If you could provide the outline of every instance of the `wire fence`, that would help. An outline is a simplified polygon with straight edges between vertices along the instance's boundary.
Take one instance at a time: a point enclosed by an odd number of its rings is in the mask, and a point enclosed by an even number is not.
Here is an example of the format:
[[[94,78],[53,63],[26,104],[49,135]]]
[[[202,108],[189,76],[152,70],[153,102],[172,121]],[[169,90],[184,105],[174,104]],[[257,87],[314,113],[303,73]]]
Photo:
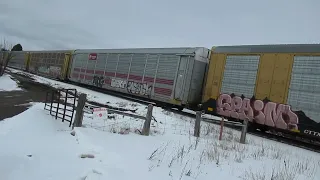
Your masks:
[[[226,139],[229,140],[237,140],[244,144],[246,135],[248,120],[244,124],[227,121],[223,118],[211,118],[199,112],[196,113],[196,119],[194,118],[174,113],[173,112],[158,108],[153,111],[153,105],[150,104],[143,112],[138,113],[130,106],[113,107],[105,104],[100,104],[95,102],[91,102],[86,99],[86,94],[80,94],[76,101],[76,91],[70,94],[70,101],[67,97],[70,90],[60,90],[58,94],[58,108],[60,102],[65,105],[66,108],[69,103],[73,108],[71,115],[73,116],[74,106],[76,106],[76,114],[73,123],[68,120],[73,126],[72,128],[77,127],[88,127],[103,131],[106,131],[114,133],[123,134],[135,133],[145,135],[157,135],[172,134],[184,136],[193,136],[200,137],[198,136],[216,138],[220,140]],[[224,127],[225,124],[229,125],[242,127],[242,131],[239,135],[232,130]],[[46,102],[45,110],[49,103],[51,110],[56,104],[51,97],[51,101]],[[66,109],[60,109],[64,112],[63,117],[68,117]],[[60,110],[59,108],[55,114],[59,114]]]
[[[94,106],[87,105],[85,109],[87,113],[84,115],[86,118],[83,123],[83,126],[93,128],[98,130],[121,134],[125,134],[134,133],[141,134],[144,124],[144,120],[138,118],[130,117],[110,112],[103,118],[97,118],[94,114],[92,108],[99,108],[99,106],[92,107]],[[185,136],[194,136],[196,125],[196,119],[188,116],[176,114],[177,113],[157,108],[153,113],[153,117],[151,121],[150,128],[150,135],[158,135],[171,134]],[[241,132],[236,132],[229,128],[221,129],[221,124],[217,123],[209,123],[212,121],[221,122],[221,119],[210,119],[206,116],[204,114],[201,118],[200,131],[199,136],[217,139],[230,141],[232,140],[240,142],[241,136]],[[225,124],[231,124],[239,126],[244,126],[239,123],[229,122],[225,122]],[[130,113],[131,111],[129,108],[126,113]],[[146,111],[141,113],[146,115]],[[121,107],[125,109],[127,107],[123,106]]]

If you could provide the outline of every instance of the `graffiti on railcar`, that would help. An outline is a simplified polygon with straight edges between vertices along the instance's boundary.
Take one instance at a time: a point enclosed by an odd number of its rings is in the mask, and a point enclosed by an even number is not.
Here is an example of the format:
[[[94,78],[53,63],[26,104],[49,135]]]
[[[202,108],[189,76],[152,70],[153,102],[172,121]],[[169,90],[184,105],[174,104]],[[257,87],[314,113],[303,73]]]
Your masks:
[[[127,84],[126,80],[112,78],[111,81],[111,87],[123,89],[125,89]]]
[[[37,69],[38,71],[38,72],[46,74],[49,74],[49,68],[47,67],[42,66]]]
[[[153,85],[149,85],[146,83],[144,83],[132,81],[127,81],[122,79],[118,79],[112,78],[111,81],[111,87],[123,89],[126,89],[128,93],[134,94],[145,95],[143,96],[148,96],[151,94],[152,86]]]
[[[299,130],[297,125],[299,121],[298,116],[291,110],[291,106],[283,104],[278,104],[274,102],[264,102],[260,100],[244,98],[237,96],[232,97],[228,94],[221,94],[217,101],[217,113],[221,115],[226,117],[230,117],[243,120],[247,118],[251,121],[255,121],[257,123],[265,125],[282,129]]]
[[[93,76],[93,85],[94,85],[98,87],[102,87],[104,84],[104,77],[102,76],[95,76],[97,75]]]
[[[147,84],[148,83],[143,83],[131,81],[130,80],[127,84],[127,90],[129,93],[136,94],[144,95],[146,96],[150,94],[152,89],[152,86]]]
[[[37,72],[44,73],[42,74],[47,74],[53,76],[59,76],[61,71],[61,68],[60,67],[52,66],[41,66],[39,67],[37,66],[33,69]]]

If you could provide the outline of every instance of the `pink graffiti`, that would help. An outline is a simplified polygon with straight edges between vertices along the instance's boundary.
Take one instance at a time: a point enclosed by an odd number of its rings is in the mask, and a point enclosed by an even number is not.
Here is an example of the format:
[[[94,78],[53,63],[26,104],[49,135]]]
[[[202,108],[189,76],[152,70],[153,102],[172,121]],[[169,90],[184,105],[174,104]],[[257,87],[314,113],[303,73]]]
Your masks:
[[[243,120],[247,118],[252,122],[253,121],[257,123],[273,127],[284,129],[298,129],[298,117],[291,109],[289,105],[282,104],[278,104],[273,102],[269,102],[265,103],[260,100],[253,100],[246,98],[242,99],[241,97],[236,96],[232,98],[229,94],[221,94],[217,101],[217,113],[221,115],[226,117],[230,117]]]

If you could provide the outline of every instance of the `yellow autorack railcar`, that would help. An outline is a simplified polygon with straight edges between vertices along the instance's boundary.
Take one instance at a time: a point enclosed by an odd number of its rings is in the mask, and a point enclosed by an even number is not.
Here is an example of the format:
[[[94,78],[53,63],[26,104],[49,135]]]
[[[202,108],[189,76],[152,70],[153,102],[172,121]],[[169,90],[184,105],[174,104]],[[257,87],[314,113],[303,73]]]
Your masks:
[[[28,68],[31,73],[50,78],[55,79],[65,80],[67,77],[68,70],[69,64],[71,57],[73,51],[69,50],[62,50],[58,51],[30,51],[28,61]]]
[[[288,130],[305,134],[320,138],[320,44],[291,44],[289,45],[255,45],[233,46],[223,46],[212,48],[212,52],[203,96],[203,107],[207,114],[217,114],[234,119],[243,119],[247,118],[254,124],[262,125],[268,128],[274,128]]]

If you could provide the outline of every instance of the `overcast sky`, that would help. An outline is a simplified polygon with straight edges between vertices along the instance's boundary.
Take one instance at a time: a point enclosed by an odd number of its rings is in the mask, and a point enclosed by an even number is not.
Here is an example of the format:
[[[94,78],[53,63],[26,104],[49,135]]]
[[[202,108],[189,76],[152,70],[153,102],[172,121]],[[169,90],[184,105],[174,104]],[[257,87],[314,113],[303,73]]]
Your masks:
[[[117,48],[198,46],[210,48],[217,45],[262,44],[295,43],[320,43],[320,0],[209,0],[106,0],[0,0],[0,39],[5,38],[12,43],[21,43],[25,50],[60,49],[91,48]]]

